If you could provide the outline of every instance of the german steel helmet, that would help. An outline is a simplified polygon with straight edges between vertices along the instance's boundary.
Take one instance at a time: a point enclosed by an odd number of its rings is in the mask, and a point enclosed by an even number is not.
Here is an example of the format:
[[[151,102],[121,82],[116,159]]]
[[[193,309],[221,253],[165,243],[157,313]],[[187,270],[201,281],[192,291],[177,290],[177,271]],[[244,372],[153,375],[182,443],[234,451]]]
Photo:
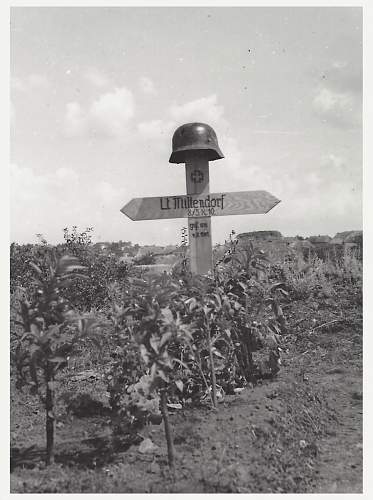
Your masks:
[[[172,140],[172,153],[169,160],[170,163],[185,163],[190,155],[190,152],[204,151],[208,161],[211,161],[224,158],[224,156],[219,147],[217,137],[215,131],[209,125],[202,123],[186,123],[175,130]]]

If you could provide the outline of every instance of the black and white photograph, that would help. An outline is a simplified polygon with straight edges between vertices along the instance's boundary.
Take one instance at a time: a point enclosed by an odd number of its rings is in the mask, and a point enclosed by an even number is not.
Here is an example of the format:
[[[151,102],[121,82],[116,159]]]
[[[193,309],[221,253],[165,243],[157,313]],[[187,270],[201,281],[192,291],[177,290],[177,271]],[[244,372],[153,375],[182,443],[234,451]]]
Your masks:
[[[363,336],[363,22],[365,6],[186,5],[71,5],[9,6],[9,157],[9,289],[9,466],[7,473],[12,494],[191,494],[363,494]]]

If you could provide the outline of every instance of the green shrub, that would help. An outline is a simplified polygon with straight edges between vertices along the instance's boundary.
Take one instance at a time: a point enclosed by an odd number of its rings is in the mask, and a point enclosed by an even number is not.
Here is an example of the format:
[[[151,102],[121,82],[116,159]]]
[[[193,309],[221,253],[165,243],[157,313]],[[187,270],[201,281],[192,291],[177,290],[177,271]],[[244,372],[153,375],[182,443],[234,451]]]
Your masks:
[[[331,265],[315,256],[311,257],[307,262],[299,253],[295,258],[290,261],[285,262],[282,269],[286,284],[291,294],[292,298],[297,299],[306,299],[318,295],[329,297],[334,296],[334,288],[328,276]]]
[[[64,297],[64,292],[72,287],[75,279],[80,276],[75,272],[85,269],[79,263],[77,257],[65,256],[59,257],[55,251],[46,248],[43,256],[34,262],[29,262],[32,270],[32,292],[19,297],[20,311],[21,320],[14,320],[24,331],[23,335],[19,334],[14,343],[14,348],[11,353],[11,361],[16,370],[17,376],[17,388],[28,385],[31,393],[38,394],[46,412],[46,465],[52,464],[54,453],[54,430],[55,424],[54,407],[56,384],[56,374],[67,365],[68,357],[74,352],[82,337],[88,335],[95,324],[93,320],[87,320],[78,318],[71,309],[69,303]]]
[[[56,246],[48,245],[46,241],[41,237],[42,244],[34,245],[19,245],[12,243],[10,250],[10,290],[13,294],[17,287],[21,287],[29,293],[33,293],[33,281],[31,269],[29,263],[36,259],[41,264],[45,259],[47,254],[53,250],[59,256],[67,254],[78,258],[80,263],[86,267],[86,274],[89,280],[79,278],[75,279],[75,286],[69,290],[66,297],[72,306],[82,311],[98,310],[103,309],[110,304],[110,294],[108,289],[112,283],[116,283],[122,287],[126,285],[128,276],[130,272],[130,265],[120,262],[118,258],[114,253],[104,254],[92,246],[91,237],[92,227],[80,233],[75,225],[71,230],[64,228],[64,243]]]

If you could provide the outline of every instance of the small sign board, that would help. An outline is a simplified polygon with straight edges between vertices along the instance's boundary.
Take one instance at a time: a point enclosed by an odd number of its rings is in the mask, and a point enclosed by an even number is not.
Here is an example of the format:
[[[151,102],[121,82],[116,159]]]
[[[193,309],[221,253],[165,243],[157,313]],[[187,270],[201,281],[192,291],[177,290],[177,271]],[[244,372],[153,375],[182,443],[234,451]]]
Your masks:
[[[120,211],[134,221],[143,220],[168,219],[175,218],[186,218],[251,214],[263,214],[268,212],[281,201],[266,191],[261,190],[259,191],[247,191],[224,193],[217,193],[180,195],[140,198],[133,199],[122,208]]]

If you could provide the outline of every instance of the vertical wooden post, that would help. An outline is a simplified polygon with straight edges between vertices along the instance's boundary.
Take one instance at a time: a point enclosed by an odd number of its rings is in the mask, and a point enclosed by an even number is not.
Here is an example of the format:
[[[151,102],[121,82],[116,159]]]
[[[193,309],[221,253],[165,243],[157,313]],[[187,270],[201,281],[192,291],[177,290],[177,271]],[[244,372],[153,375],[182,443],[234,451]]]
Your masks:
[[[54,381],[54,377],[52,364],[47,360],[47,365],[45,373],[46,391],[45,407],[46,413],[46,465],[54,464],[54,440],[55,420],[53,415],[54,409],[54,391],[53,387]]]
[[[192,273],[202,275],[212,271],[212,248],[211,225],[211,216],[207,217],[188,217],[188,228],[190,256],[190,268]],[[209,194],[209,163],[205,156],[197,153],[189,157],[185,164],[186,170],[186,185],[187,195],[205,194]]]

